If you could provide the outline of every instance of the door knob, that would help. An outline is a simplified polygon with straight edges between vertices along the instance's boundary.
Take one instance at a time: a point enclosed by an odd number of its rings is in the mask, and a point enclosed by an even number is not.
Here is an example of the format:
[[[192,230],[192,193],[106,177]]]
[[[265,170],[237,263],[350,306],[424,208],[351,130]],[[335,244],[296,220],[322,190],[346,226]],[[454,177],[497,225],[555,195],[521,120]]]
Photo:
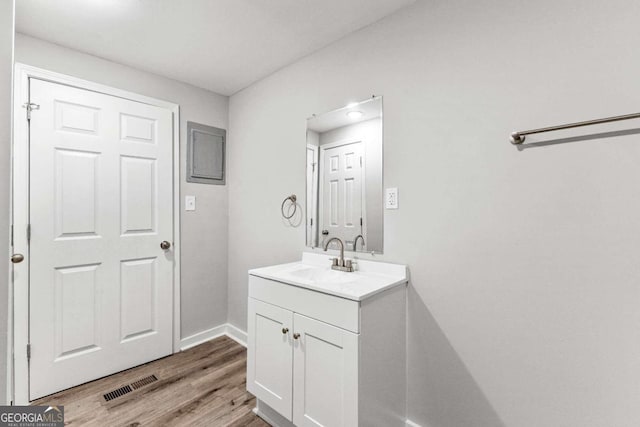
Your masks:
[[[170,248],[171,247],[171,243],[165,240],[166,241],[162,241],[160,244],[161,249],[166,250]]]
[[[289,331],[289,329],[285,327],[283,329],[282,327],[282,332],[283,334],[287,334]]]
[[[298,333],[294,333],[293,336],[293,338],[297,340],[298,338],[299,340],[300,334]]]
[[[11,262],[14,263],[21,263],[24,259],[24,255],[17,253],[18,254],[13,254],[11,257]]]

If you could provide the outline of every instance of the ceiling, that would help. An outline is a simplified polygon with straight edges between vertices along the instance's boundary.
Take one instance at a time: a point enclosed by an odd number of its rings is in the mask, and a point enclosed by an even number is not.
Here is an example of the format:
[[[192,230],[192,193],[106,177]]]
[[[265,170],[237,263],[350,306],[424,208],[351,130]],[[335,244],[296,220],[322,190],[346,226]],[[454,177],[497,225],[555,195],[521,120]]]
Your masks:
[[[178,80],[225,95],[230,95],[279,69],[317,50],[414,2],[414,0],[123,0],[19,0],[17,4],[16,28],[18,32],[107,59]]]

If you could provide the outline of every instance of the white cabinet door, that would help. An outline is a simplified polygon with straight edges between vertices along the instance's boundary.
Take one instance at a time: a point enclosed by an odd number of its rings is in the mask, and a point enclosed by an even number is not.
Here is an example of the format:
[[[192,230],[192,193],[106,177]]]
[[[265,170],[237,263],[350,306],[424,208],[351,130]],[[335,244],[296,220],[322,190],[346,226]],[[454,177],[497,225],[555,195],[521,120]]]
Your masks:
[[[294,332],[301,335],[294,342],[294,404],[293,423],[299,427],[311,426],[338,427],[353,427],[358,425],[358,335],[330,325],[298,314],[294,314]]]
[[[250,298],[248,310],[248,337],[247,388],[251,393],[291,421],[292,417],[292,350],[291,339],[293,332],[293,312]]]
[[[31,225],[30,260],[30,338],[32,349],[30,364],[30,399],[36,398],[165,356],[172,353],[173,271],[174,264],[172,250],[161,250],[160,241],[173,241],[172,164],[172,113],[168,110],[116,97],[31,78],[29,99],[41,107],[32,114],[30,125],[30,221]]]

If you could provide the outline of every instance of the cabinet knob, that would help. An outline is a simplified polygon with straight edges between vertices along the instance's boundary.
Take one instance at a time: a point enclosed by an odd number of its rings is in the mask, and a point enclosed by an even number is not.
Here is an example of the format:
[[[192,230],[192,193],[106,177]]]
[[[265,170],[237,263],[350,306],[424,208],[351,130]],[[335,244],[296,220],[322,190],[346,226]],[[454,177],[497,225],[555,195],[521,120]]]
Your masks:
[[[289,331],[289,329],[285,327],[282,328],[282,333],[285,334],[287,334]]]
[[[293,336],[293,338],[297,340],[298,338],[299,340],[300,334],[298,333],[294,333]]]

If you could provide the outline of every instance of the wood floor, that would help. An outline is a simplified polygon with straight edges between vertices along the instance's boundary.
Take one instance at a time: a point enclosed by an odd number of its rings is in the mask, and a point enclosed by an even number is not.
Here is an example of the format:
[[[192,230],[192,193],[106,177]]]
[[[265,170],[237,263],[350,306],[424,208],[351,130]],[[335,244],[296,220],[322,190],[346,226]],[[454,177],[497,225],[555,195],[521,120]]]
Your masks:
[[[227,337],[221,337],[180,353],[104,378],[34,401],[33,405],[64,405],[66,426],[200,426],[262,427],[270,426],[251,412],[255,405],[255,398],[246,391],[246,349]],[[103,394],[134,382],[154,374],[159,380],[108,402],[103,398]]]

